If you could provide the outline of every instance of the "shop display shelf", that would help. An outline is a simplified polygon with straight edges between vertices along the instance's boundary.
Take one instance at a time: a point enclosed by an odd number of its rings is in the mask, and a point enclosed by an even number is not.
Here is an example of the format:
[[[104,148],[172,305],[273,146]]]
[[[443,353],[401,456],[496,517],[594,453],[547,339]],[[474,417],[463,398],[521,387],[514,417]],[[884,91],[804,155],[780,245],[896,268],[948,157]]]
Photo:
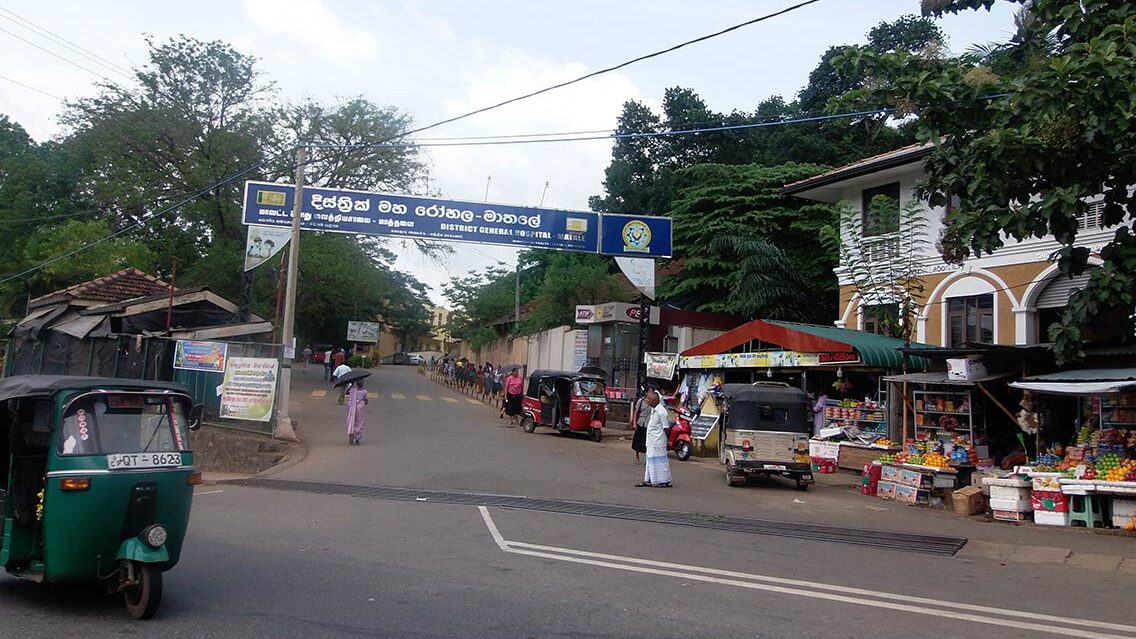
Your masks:
[[[970,416],[969,412],[946,411],[938,410],[918,409],[914,412],[919,413],[929,413],[941,415],[964,416]]]

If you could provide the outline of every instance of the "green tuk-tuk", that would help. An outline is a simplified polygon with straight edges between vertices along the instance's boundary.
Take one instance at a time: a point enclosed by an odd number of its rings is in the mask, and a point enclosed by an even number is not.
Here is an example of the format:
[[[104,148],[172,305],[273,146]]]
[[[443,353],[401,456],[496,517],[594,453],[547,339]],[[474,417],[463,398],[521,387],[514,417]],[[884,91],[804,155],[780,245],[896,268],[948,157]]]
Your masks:
[[[136,619],[148,619],[159,609],[162,593],[162,573],[177,564],[187,528],[194,487],[202,481],[189,446],[189,431],[197,428],[200,415],[183,385],[156,381],[37,375],[0,379],[0,565],[16,577],[38,582],[102,582],[110,593],[122,592],[128,612]]]

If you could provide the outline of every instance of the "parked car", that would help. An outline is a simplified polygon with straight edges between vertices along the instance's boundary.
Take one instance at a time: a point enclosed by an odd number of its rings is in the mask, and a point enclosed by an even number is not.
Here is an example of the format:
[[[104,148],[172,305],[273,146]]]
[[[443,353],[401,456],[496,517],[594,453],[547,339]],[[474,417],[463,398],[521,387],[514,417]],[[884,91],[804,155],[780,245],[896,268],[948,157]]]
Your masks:
[[[380,359],[381,364],[406,365],[410,364],[410,357],[405,353],[400,352]]]
[[[407,363],[410,365],[418,366],[426,363],[426,358],[419,354],[410,354],[407,359]]]

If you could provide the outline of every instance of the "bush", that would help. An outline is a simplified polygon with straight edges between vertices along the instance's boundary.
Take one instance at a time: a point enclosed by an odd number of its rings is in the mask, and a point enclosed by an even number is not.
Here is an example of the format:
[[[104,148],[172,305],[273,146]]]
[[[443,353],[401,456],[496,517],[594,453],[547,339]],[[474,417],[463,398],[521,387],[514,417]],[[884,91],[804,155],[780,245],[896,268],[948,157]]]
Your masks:
[[[373,358],[360,355],[354,355],[346,361],[347,365],[352,368],[371,368],[374,364],[374,360]]]

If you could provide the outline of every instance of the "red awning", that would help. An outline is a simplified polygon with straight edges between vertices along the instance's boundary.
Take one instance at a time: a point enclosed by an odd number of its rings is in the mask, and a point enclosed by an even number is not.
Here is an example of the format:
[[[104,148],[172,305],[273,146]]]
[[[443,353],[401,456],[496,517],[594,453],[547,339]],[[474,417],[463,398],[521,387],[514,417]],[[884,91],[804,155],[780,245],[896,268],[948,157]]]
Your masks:
[[[777,325],[760,320],[754,320],[715,338],[681,352],[682,356],[714,355],[724,353],[755,340],[775,345],[787,350],[812,353],[829,352],[843,352],[856,353],[855,348],[850,344],[796,330],[789,327]]]

